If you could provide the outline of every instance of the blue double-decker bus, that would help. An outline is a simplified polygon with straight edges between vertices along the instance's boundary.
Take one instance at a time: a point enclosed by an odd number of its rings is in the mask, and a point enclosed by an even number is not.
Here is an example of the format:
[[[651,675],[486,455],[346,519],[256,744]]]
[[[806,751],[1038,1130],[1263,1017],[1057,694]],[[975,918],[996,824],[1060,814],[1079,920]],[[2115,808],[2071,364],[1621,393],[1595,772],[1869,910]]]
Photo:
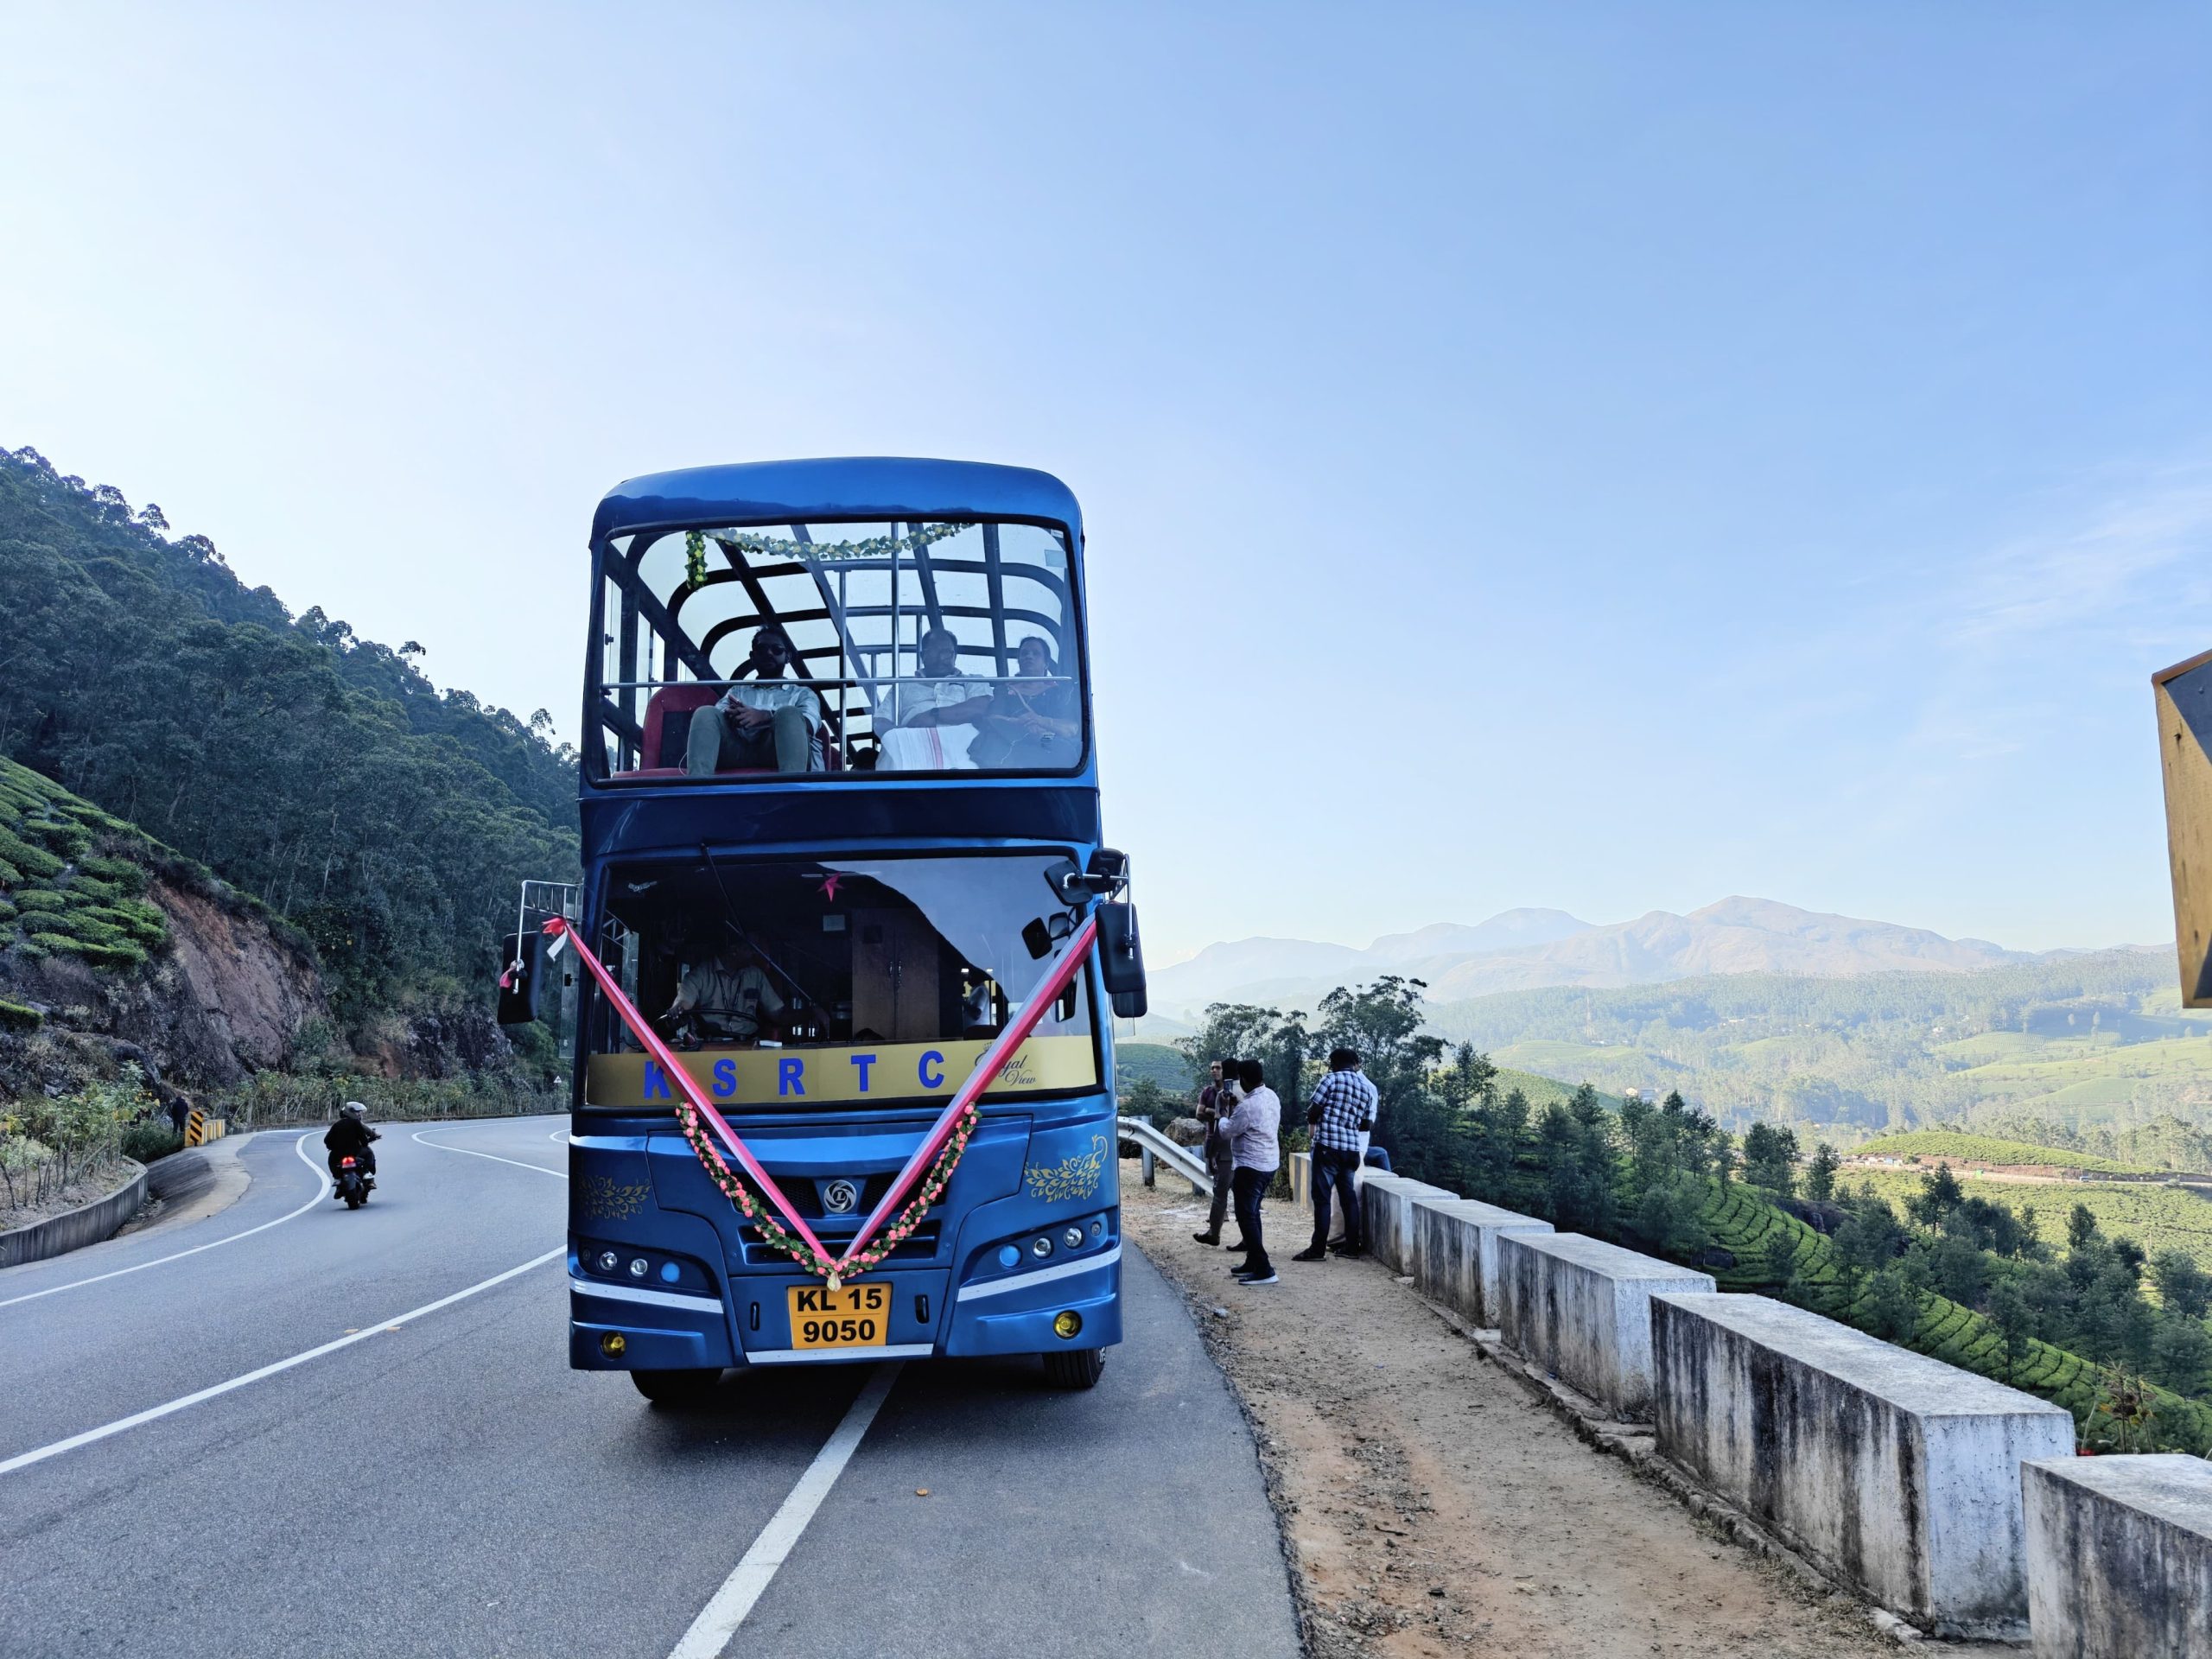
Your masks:
[[[547,959],[574,942],[581,965],[570,1154],[571,1364],[626,1372],[652,1401],[694,1395],[728,1368],[931,1356],[1039,1355],[1051,1383],[1089,1388],[1121,1332],[1112,1016],[1142,1012],[1141,966],[1123,855],[1103,846],[1085,639],[1081,513],[1062,482],[1037,470],[944,461],[868,459],[752,463],[677,471],[626,481],[604,498],[594,518],[580,796],[584,877],[575,912],[514,957],[502,1017],[527,1018],[548,979]]]

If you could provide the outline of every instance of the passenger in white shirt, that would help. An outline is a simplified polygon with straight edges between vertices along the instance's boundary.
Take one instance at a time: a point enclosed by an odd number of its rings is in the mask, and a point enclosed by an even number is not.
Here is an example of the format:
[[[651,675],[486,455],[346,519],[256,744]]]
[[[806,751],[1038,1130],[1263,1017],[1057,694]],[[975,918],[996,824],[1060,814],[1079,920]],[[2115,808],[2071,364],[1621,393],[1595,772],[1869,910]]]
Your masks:
[[[752,682],[732,686],[713,708],[695,713],[687,740],[687,774],[709,778],[722,768],[765,768],[789,773],[818,769],[819,702],[816,692],[804,683],[783,677],[794,655],[789,637],[772,622],[756,630],[748,659],[737,678]]]
[[[957,663],[957,639],[950,629],[939,626],[925,632],[918,645],[920,678],[899,683],[894,690],[898,703],[894,725],[911,728],[972,725],[989,709],[994,689],[988,683],[975,683],[955,679]]]
[[[942,770],[971,766],[968,747],[977,734],[976,721],[992,707],[994,685],[957,679],[958,641],[950,629],[938,626],[925,632],[918,645],[921,677],[894,682],[880,727],[887,770]]]

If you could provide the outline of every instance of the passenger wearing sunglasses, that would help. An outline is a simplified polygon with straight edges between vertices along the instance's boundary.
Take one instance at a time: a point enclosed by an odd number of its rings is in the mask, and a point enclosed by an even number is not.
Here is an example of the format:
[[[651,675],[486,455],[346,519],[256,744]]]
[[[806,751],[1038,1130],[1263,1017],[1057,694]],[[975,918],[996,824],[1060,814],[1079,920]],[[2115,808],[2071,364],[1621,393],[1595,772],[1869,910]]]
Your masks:
[[[709,777],[722,769],[770,769],[785,772],[801,772],[820,768],[819,705],[815,691],[803,683],[785,678],[793,655],[791,643],[781,628],[771,623],[756,631],[747,661],[736,677],[753,683],[733,686],[717,703],[694,716],[687,739],[687,772],[693,777]]]

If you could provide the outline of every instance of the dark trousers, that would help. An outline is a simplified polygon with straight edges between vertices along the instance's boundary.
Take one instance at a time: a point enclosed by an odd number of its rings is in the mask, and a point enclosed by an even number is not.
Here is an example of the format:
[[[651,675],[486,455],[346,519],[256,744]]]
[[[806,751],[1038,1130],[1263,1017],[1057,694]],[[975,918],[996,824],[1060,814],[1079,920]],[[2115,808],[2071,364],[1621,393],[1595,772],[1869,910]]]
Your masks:
[[[1311,1173],[1314,1219],[1312,1247],[1318,1249],[1325,1245],[1331,1230],[1332,1192],[1341,1198],[1345,1224],[1344,1241],[1346,1249],[1364,1249],[1363,1216],[1359,1192],[1353,1180],[1359,1161],[1357,1151],[1319,1148],[1313,1151]]]
[[[1271,1173],[1239,1166],[1234,1170],[1233,1185],[1236,1212],[1247,1255],[1245,1266],[1249,1271],[1262,1274],[1273,1271],[1262,1240],[1261,1209],[1262,1198],[1273,1178]]]
[[[1207,1231],[1217,1240],[1230,1204],[1233,1181],[1233,1157],[1228,1142],[1224,1140],[1219,1143],[1218,1151],[1209,1147],[1207,1161],[1212,1179],[1212,1193],[1207,1223]]]

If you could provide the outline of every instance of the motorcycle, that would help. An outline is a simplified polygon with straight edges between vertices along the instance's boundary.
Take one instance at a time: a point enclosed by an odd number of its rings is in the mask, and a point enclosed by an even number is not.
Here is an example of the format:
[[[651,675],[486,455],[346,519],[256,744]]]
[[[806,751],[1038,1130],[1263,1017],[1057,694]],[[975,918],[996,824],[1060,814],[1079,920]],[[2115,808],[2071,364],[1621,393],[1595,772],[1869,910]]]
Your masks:
[[[365,1203],[369,1193],[375,1185],[374,1178],[367,1173],[357,1156],[349,1155],[340,1158],[333,1198],[343,1200],[350,1209],[357,1209]]]

